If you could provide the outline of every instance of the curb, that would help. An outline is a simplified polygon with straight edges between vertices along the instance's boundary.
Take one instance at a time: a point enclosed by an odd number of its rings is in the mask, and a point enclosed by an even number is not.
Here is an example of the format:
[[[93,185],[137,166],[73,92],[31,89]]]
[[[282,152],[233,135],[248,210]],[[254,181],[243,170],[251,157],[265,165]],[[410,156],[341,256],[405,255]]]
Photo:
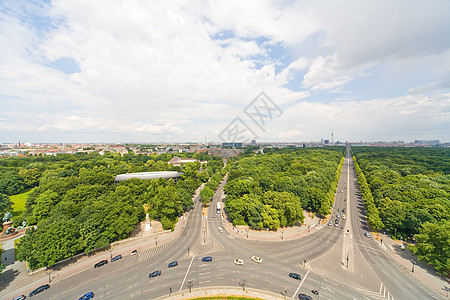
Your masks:
[[[205,296],[209,297],[218,296],[228,296],[247,297],[251,299],[287,299],[280,294],[275,293],[268,291],[251,288],[245,288],[245,292],[243,289],[234,287],[221,287],[215,286],[217,287],[194,288],[190,293],[188,290],[185,290],[156,298],[156,300],[162,300],[166,299],[170,300],[189,299],[194,299]]]

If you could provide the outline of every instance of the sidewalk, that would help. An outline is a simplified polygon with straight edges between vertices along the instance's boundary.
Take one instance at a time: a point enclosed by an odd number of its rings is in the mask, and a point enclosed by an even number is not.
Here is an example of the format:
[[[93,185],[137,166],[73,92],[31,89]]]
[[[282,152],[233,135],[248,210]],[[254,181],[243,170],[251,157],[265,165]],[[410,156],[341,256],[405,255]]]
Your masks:
[[[16,262],[15,264],[7,266],[0,276],[1,280],[0,287],[0,298],[4,299],[13,298],[21,294],[27,294],[38,286],[48,283],[50,277],[52,283],[61,281],[84,270],[92,268],[94,264],[101,260],[105,259],[110,260],[111,256],[120,254],[123,256],[130,256],[133,250],[140,252],[151,248],[155,248],[171,242],[180,236],[187,221],[187,213],[181,217],[177,223],[173,232],[166,231],[154,233],[147,235],[143,235],[112,243],[110,249],[102,251],[90,256],[85,255],[68,263],[68,265],[50,273],[50,275],[44,271],[38,272],[32,275],[28,275],[25,262]]]
[[[408,272],[416,277],[420,281],[424,283],[428,286],[436,290],[440,295],[447,296],[444,287],[450,287],[450,279],[436,273],[432,267],[424,263],[418,261],[416,257],[411,253],[407,246],[408,244],[399,240],[394,240],[387,234],[372,232],[380,247],[384,250],[402,267]],[[403,251],[401,248],[402,244],[405,248]]]
[[[224,225],[225,229],[233,236],[237,238],[262,241],[269,241],[292,240],[300,238],[309,234],[314,231],[319,229],[326,224],[326,220],[323,220],[316,217],[310,217],[311,214],[307,212],[304,212],[305,217],[304,222],[301,226],[296,226],[283,228],[279,228],[277,231],[261,230],[255,230],[251,229],[247,226],[234,226],[222,212],[222,218]]]

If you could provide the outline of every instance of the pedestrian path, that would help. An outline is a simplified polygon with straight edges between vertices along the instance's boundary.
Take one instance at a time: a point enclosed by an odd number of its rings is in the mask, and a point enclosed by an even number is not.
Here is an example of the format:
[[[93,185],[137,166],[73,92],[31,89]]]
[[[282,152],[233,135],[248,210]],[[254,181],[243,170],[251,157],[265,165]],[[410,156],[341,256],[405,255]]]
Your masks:
[[[139,258],[139,262],[141,262],[146,260],[154,256],[159,253],[164,249],[168,248],[173,242],[173,240],[169,242],[156,247],[150,248],[145,250],[141,250],[138,254]]]
[[[213,253],[215,253],[220,252],[225,250],[225,247],[215,240],[214,241],[214,246],[207,252],[208,254]]]
[[[370,291],[362,289],[357,289],[372,299],[376,299],[385,300],[383,299],[391,300],[395,300],[395,299],[390,293],[387,289],[385,285],[382,284],[384,283],[380,283],[380,288],[378,292]]]

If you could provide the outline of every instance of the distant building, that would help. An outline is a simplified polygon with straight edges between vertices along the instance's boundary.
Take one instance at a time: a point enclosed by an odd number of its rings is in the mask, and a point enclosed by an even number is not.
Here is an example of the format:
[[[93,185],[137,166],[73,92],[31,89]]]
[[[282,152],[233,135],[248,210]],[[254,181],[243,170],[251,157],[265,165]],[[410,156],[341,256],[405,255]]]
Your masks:
[[[224,148],[228,147],[233,148],[242,148],[243,144],[242,142],[224,142],[223,144],[222,142],[222,147]]]
[[[132,173],[122,174],[115,176],[114,184],[115,183],[119,183],[117,182],[128,180],[133,178],[137,178],[142,180],[151,179],[157,179],[161,178],[168,179],[174,179],[176,183],[177,182],[183,174],[182,172],[170,171],[159,171],[155,172],[148,172]]]
[[[227,149],[215,148],[211,148],[213,149],[208,149],[208,153],[209,155],[218,156],[224,158],[231,157],[235,157],[239,155],[244,152],[244,149]]]
[[[206,161],[200,161],[194,158],[181,158],[177,156],[174,156],[168,163],[174,166],[179,166],[183,164],[191,163],[199,161],[202,164],[206,163]]]
[[[419,145],[439,145],[440,141],[438,140],[416,140],[415,139],[414,144]]]

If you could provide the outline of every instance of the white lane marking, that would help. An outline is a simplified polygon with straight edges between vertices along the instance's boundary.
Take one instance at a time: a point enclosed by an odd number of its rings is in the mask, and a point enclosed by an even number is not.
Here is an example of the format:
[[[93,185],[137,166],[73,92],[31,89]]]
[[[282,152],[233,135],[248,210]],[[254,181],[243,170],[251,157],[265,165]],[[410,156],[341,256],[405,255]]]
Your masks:
[[[323,279],[323,280],[332,284],[336,286],[338,286],[338,284],[328,280],[324,278]]]
[[[193,256],[191,260],[190,264],[184,278],[182,283],[180,287],[180,290],[178,291],[181,291],[183,286],[184,286],[185,281],[189,272],[193,261],[195,256]]]
[[[295,299],[294,298],[297,294],[299,290],[305,281],[310,271],[311,270],[308,270],[302,281],[300,283],[297,289],[294,293],[291,299]]]
[[[333,293],[334,293],[336,292],[327,287],[325,287],[323,288]]]

